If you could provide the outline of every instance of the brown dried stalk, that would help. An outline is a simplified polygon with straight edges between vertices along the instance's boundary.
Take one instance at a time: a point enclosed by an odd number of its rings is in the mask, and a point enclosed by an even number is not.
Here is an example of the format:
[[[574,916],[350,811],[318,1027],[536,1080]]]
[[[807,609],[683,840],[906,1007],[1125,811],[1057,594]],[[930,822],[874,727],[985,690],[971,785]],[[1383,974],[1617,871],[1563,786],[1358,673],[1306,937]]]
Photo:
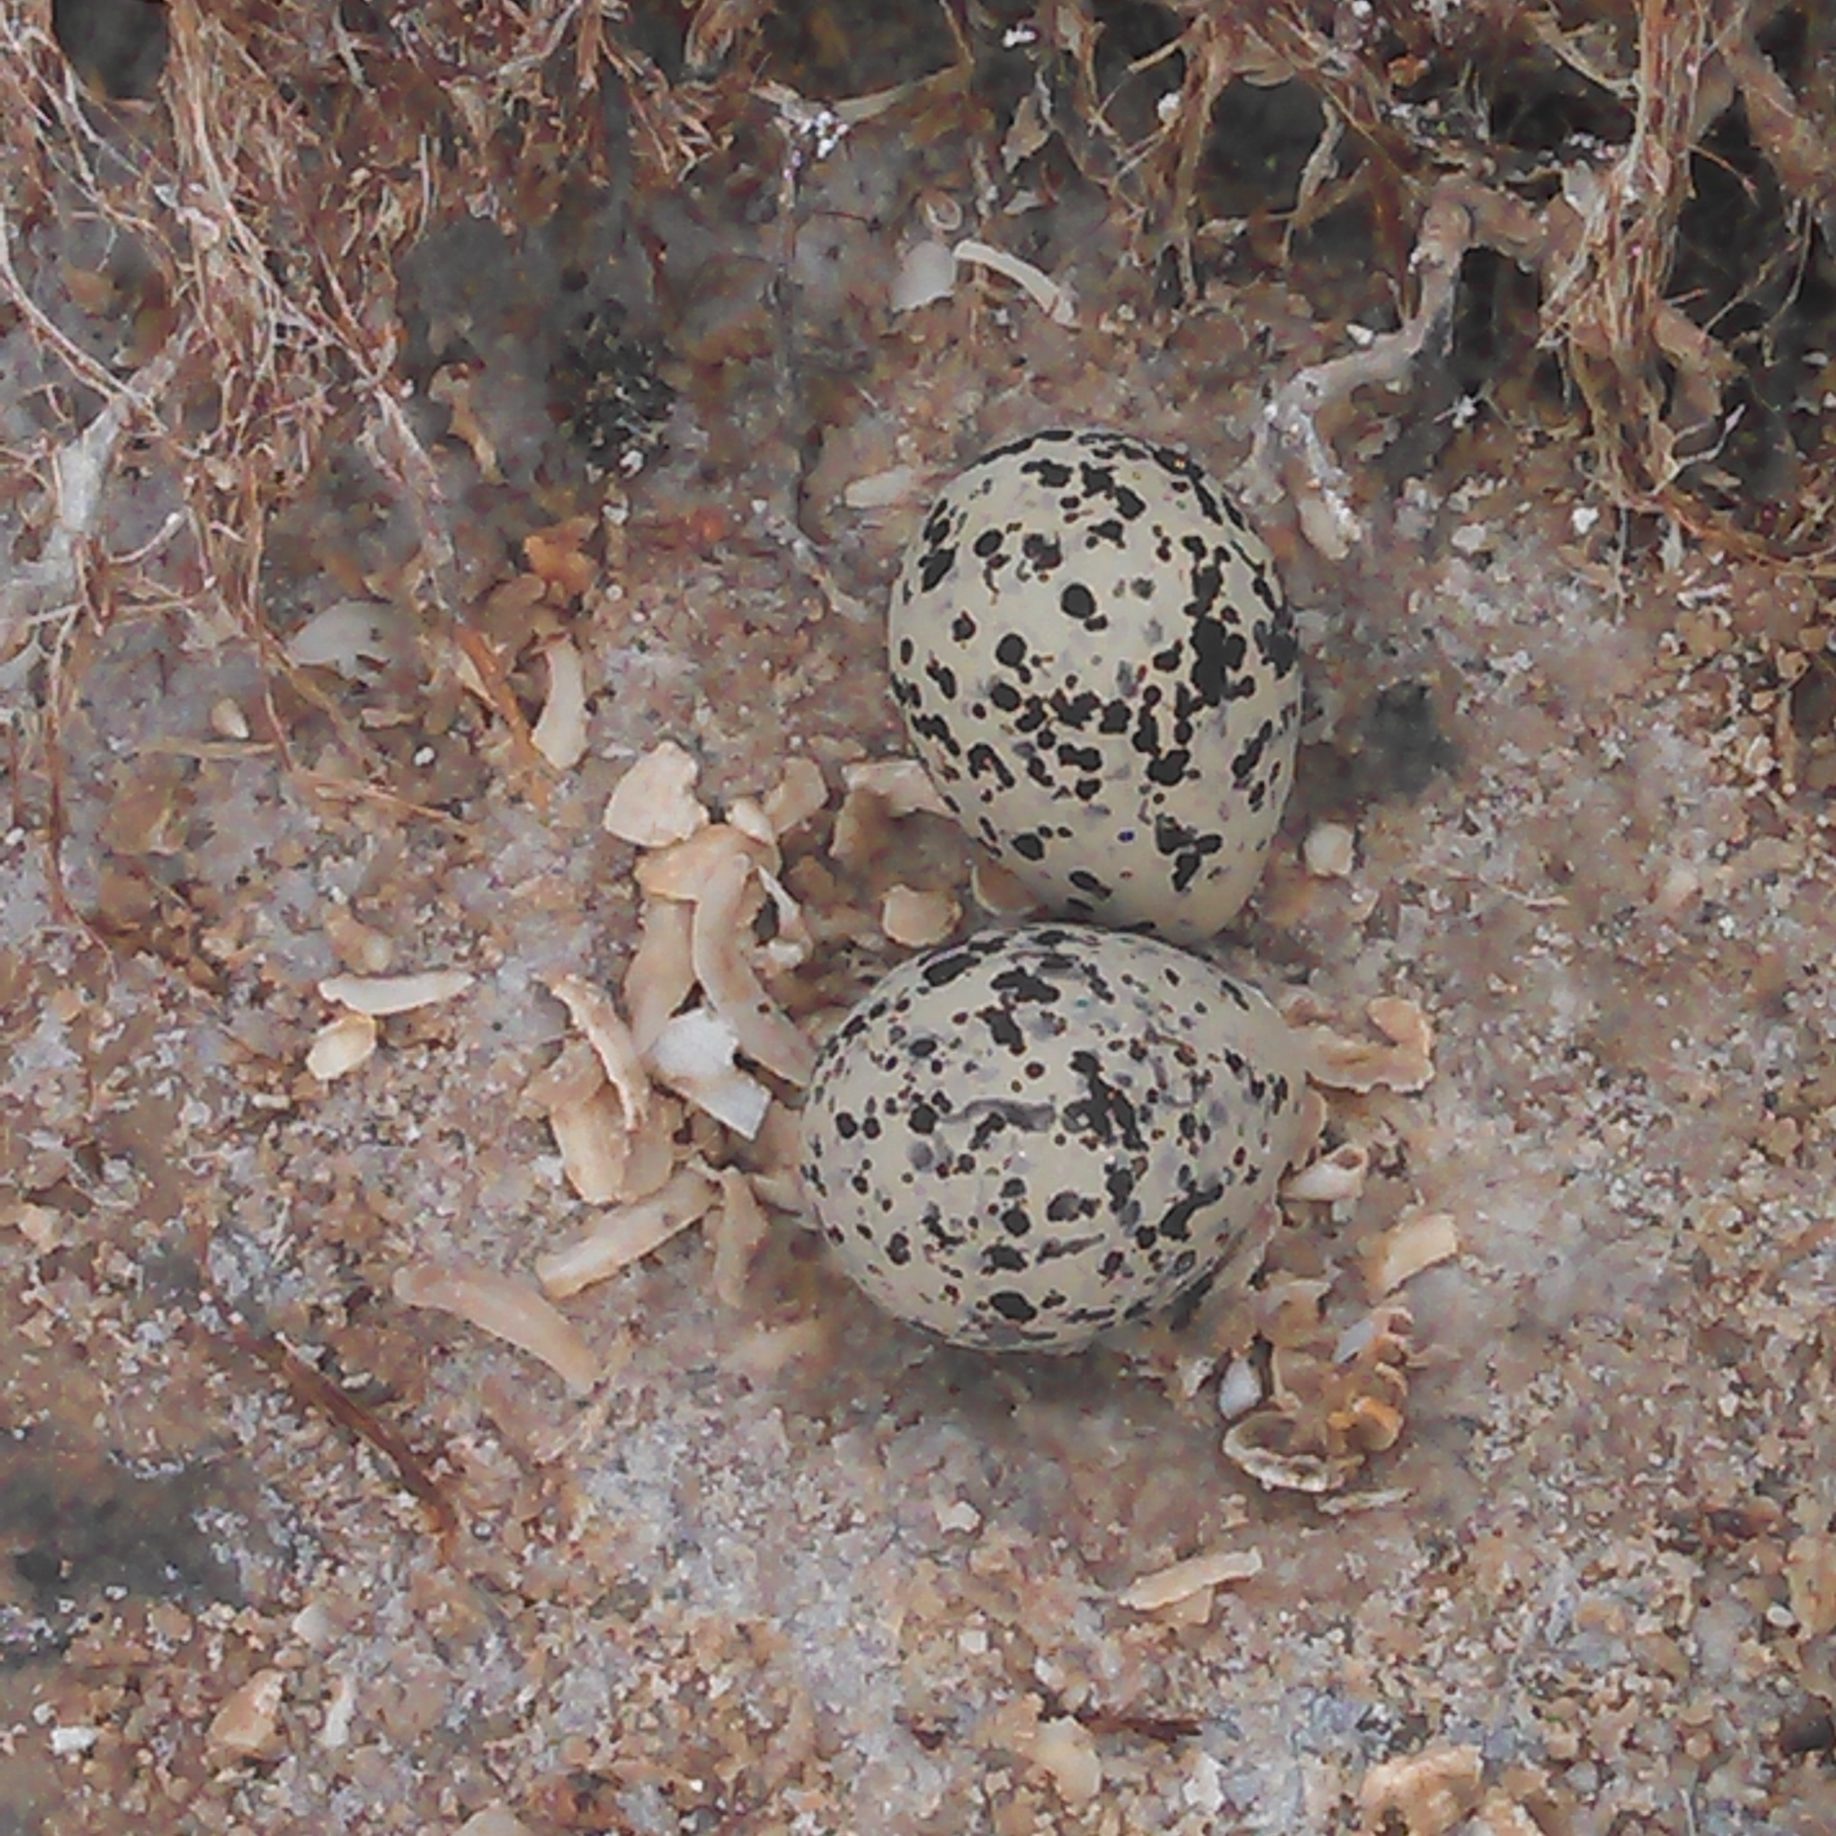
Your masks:
[[[1721,55],[1746,107],[1749,128],[1755,142],[1772,167],[1782,188],[1812,211],[1828,246],[1836,249],[1836,121],[1814,120],[1784,83],[1749,31],[1725,45]]]

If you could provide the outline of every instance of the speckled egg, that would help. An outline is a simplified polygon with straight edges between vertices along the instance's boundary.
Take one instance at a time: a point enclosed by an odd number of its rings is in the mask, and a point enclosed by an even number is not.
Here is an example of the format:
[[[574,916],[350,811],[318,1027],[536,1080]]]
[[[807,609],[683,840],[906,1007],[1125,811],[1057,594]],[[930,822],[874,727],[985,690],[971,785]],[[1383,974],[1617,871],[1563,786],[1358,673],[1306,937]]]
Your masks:
[[[1115,432],[1052,430],[996,448],[968,468],[937,499],[909,547],[892,596],[888,625],[893,688],[915,746],[954,814],[1057,912],[1119,926],[1145,925],[1188,942],[1212,935],[1237,912],[1257,883],[1290,787],[1301,700],[1295,625],[1265,545],[1207,473],[1181,451]]]
[[[1153,939],[1047,922],[982,934],[914,956],[894,970],[857,1005],[822,1049],[805,1106],[802,1170],[818,1221],[846,1272],[887,1311],[953,1343],[991,1350],[1067,1350],[1160,1307],[1214,1275],[1247,1244],[1298,1143],[1304,1080],[1296,1042],[1265,999],[1211,964]]]

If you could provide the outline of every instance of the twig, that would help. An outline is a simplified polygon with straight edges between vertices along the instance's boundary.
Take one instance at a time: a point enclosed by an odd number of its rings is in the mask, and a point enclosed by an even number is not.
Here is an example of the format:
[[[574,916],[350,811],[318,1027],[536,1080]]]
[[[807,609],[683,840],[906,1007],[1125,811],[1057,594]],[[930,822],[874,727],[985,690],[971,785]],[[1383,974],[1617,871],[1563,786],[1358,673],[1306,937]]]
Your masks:
[[[1467,180],[1449,180],[1437,189],[1426,210],[1411,266],[1419,277],[1417,306],[1397,331],[1375,336],[1366,347],[1297,372],[1266,406],[1262,432],[1263,460],[1291,495],[1307,539],[1327,557],[1342,560],[1362,534],[1361,525],[1351,506],[1349,478],[1331,454],[1319,429],[1318,416],[1364,386],[1398,387],[1407,382],[1426,346],[1444,344],[1450,330],[1460,264],[1478,236],[1477,203],[1493,201]]]
[[[0,587],[0,657],[11,656],[23,625],[74,605],[83,581],[82,544],[95,538],[105,488],[116,452],[133,418],[147,411],[168,386],[188,347],[189,334],[175,337],[124,385],[110,379],[108,401],[78,436],[51,454],[53,520],[38,559],[18,567],[13,578]],[[62,603],[48,611],[44,602],[53,598]],[[0,223],[0,249],[6,244],[4,224]],[[9,259],[4,278],[14,283]]]
[[[404,1488],[414,1495],[426,1509],[449,1558],[460,1526],[456,1509],[419,1454],[397,1430],[363,1406],[271,1333],[257,1331],[230,1311],[227,1335],[233,1344],[281,1379],[304,1410],[323,1413],[389,1460]],[[229,1308],[219,1293],[219,1303]]]

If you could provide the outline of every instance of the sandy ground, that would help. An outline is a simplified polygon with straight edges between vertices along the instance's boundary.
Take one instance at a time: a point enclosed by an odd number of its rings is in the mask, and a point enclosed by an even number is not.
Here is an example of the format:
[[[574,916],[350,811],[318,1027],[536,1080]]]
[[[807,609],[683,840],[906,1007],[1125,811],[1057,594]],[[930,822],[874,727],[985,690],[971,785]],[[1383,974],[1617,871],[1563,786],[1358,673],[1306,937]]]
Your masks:
[[[1393,422],[1336,427],[1366,532],[1344,563],[1312,555],[1254,450],[1261,400],[1371,305],[1352,284],[1337,316],[1239,262],[1191,310],[1168,315],[1094,196],[979,218],[971,173],[870,123],[805,172],[795,246],[722,165],[646,216],[647,267],[616,204],[571,225],[574,249],[480,232],[437,243],[403,285],[421,386],[410,412],[436,463],[463,586],[527,719],[544,703],[543,640],[570,637],[590,690],[584,756],[554,772],[458,679],[452,647],[414,613],[415,527],[356,451],[275,529],[263,589],[281,639],[356,600],[365,637],[298,681],[188,608],[88,625],[63,747],[60,906],[44,774],[13,772],[0,887],[1,1446],[0,1831],[937,1832],[1467,1831],[1486,1836],[1808,1836],[1836,1829],[1836,1265],[1828,625],[1764,571],[1661,550],[1587,498],[1573,446],[1403,400]],[[1361,1192],[1293,1208],[1263,1296],[1131,1352],[1008,1364],[938,1350],[873,1315],[782,1213],[723,1300],[697,1229],[563,1304],[605,1369],[584,1399],[515,1347],[393,1298],[395,1271],[431,1258],[517,1273],[589,1224],[528,1089],[570,1034],[547,982],[573,972],[616,990],[634,945],[636,856],[599,819],[630,762],[666,736],[695,753],[710,804],[768,792],[794,755],[824,769],[897,753],[877,621],[895,558],[934,484],[999,436],[1055,422],[1104,422],[1183,441],[1258,508],[1303,616],[1311,708],[1296,800],[1262,894],[1224,956],[1358,1038],[1373,997],[1418,1002],[1436,1029],[1427,1088],[1331,1094],[1331,1141],[1369,1150]],[[1327,1343],[1398,1302],[1411,1318],[1402,1432],[1324,1495],[1264,1488],[1224,1455],[1214,1364],[1236,1330],[1266,1384],[1269,1341]],[[677,397],[660,457],[628,483],[593,484],[544,396],[559,268],[576,249],[664,346]],[[828,859],[830,807],[792,851],[810,910],[838,916],[783,996],[814,1025],[897,951],[863,917],[893,880],[965,893],[969,856],[937,818],[898,821],[852,869]],[[1076,291],[1061,326],[1005,281],[964,271],[952,296],[896,316],[886,289],[938,197]],[[457,997],[383,1020],[374,1056],[332,1083],[307,1072],[327,975],[387,963],[471,973]],[[419,1454],[451,1533],[278,1362],[283,1345]],[[1370,1269],[1399,1219],[1449,1217],[1459,1251],[1385,1294]],[[1137,1578],[1207,1550],[1260,1570],[1156,1611],[1122,1603]],[[1349,876],[1309,874],[1301,844],[1322,820],[1356,832]],[[28,338],[12,330],[13,427],[30,420]],[[39,249],[45,297],[82,326]]]

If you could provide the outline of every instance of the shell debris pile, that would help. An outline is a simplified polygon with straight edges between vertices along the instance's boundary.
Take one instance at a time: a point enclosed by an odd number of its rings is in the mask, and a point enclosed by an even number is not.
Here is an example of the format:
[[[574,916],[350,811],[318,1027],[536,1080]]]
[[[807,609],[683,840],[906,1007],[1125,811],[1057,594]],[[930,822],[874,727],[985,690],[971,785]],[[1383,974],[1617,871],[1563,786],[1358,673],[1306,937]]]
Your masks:
[[[1365,1252],[1371,1311],[1352,1324],[1326,1318],[1329,1283],[1283,1277],[1249,1289],[1287,1203],[1321,1220],[1344,1216],[1364,1185],[1371,1153],[1330,1121],[1316,1085],[1349,1095],[1419,1090],[1432,1075],[1432,1027],[1412,1002],[1370,1002],[1375,1041],[1342,1037],[1302,991],[1289,991],[1286,1019],[1251,985],[1169,942],[1068,920],[1099,914],[1192,942],[1234,917],[1260,877],[1287,796],[1300,700],[1292,620],[1261,544],[1225,495],[1179,452],[1114,434],[1050,433],[999,448],[948,486],[912,540],[889,620],[894,688],[921,758],[860,760],[843,768],[840,805],[813,760],[791,759],[771,787],[708,806],[694,753],[671,738],[634,761],[608,798],[602,828],[634,849],[640,937],[616,993],[574,973],[551,980],[574,1033],[524,1095],[550,1128],[566,1185],[597,1213],[583,1233],[539,1252],[516,1340],[578,1380],[581,1347],[555,1307],[701,1223],[712,1240],[717,1294],[737,1305],[774,1210],[821,1228],[841,1269],[887,1311],[938,1338],[979,1349],[1070,1351],[1187,1299],[1205,1311],[1176,1389],[1192,1394],[1191,1365],[1234,1375],[1219,1387],[1228,1455],[1263,1485],[1327,1493],[1402,1433],[1408,1317],[1390,1289],[1458,1248],[1451,1220],[1435,1215]],[[445,1269],[399,1282],[501,1334],[505,1298]],[[911,824],[953,817],[998,857],[927,865]],[[865,988],[874,963],[917,949]],[[1266,1344],[1267,1396],[1251,1347]]]

